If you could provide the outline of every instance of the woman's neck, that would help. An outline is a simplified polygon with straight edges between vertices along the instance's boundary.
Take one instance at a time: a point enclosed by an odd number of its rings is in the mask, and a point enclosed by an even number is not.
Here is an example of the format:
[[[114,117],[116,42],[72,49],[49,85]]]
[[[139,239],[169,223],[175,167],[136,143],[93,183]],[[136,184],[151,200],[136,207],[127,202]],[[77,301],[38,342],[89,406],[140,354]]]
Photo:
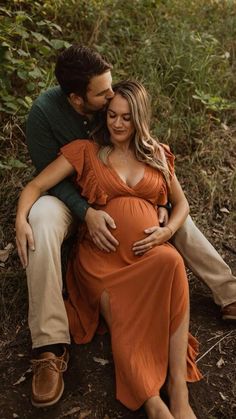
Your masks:
[[[133,150],[133,146],[130,141],[126,143],[117,143],[112,141],[114,147],[114,151],[118,151],[120,153],[126,154],[132,152]]]

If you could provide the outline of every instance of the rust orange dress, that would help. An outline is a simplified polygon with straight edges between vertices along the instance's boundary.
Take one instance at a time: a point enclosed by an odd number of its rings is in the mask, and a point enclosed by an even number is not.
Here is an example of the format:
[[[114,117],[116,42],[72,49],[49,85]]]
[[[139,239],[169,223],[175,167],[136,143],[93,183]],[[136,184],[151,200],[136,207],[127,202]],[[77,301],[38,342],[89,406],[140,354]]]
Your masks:
[[[175,332],[183,319],[188,301],[188,284],[183,260],[177,251],[168,243],[153,248],[141,256],[135,256],[132,250],[133,243],[145,237],[144,229],[159,224],[156,205],[167,202],[167,191],[166,184],[160,172],[146,165],[143,178],[132,188],[127,185],[112,168],[103,164],[97,157],[98,146],[94,142],[87,140],[76,140],[63,147],[61,152],[77,171],[76,181],[81,193],[94,208],[105,210],[114,220],[117,228],[111,232],[120,243],[115,252],[107,253],[100,251],[93,243],[84,225],[82,239],[77,242],[67,272],[67,282],[69,298],[65,302],[69,319],[70,331],[76,343],[87,343],[93,338],[99,323],[99,305],[102,292],[106,290],[109,295],[112,319],[111,338],[116,376],[116,396],[124,405],[135,411],[149,398],[157,394],[167,378],[169,343],[171,335]],[[194,362],[197,349],[197,341],[189,334],[187,362],[187,381],[197,381],[202,377]],[[164,148],[171,173],[173,174],[174,155]]]

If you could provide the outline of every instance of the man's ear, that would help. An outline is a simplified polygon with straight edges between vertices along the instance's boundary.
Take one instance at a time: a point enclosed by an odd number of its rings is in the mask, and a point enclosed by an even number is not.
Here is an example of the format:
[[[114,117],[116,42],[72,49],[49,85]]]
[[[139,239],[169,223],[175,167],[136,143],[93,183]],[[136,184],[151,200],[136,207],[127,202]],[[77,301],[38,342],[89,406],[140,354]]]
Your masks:
[[[77,107],[81,107],[79,106],[83,105],[84,101],[83,98],[74,93],[70,93],[69,98],[73,105]]]

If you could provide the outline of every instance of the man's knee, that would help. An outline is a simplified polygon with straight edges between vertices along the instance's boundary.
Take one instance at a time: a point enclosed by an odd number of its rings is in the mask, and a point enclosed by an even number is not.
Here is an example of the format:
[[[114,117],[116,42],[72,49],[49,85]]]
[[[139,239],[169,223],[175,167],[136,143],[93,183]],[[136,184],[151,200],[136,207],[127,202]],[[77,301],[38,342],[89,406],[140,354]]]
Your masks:
[[[28,219],[34,233],[36,233],[39,229],[41,232],[45,229],[48,233],[53,232],[51,233],[61,232],[66,235],[69,228],[72,222],[72,216],[69,210],[64,203],[55,197],[47,195],[46,196],[40,197],[31,208]]]
[[[171,240],[171,242],[175,245],[179,243],[179,241],[187,241],[191,236],[195,234],[196,230],[198,230],[191,217],[189,216],[188,216],[182,226],[178,229],[174,235]]]

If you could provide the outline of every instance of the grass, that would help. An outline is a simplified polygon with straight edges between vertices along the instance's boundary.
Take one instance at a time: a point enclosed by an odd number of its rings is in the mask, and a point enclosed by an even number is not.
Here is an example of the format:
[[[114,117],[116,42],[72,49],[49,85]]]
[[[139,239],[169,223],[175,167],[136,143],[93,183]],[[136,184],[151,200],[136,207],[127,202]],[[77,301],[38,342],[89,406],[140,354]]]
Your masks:
[[[53,63],[58,52],[67,44],[78,42],[89,45],[107,56],[114,65],[114,80],[131,77],[141,80],[152,95],[153,113],[153,131],[163,142],[168,142],[177,156],[176,170],[189,200],[194,218],[206,229],[215,223],[224,223],[223,240],[232,234],[236,219],[236,168],[235,141],[236,119],[236,81],[235,76],[236,58],[236,1],[139,0],[126,1],[96,0],[77,2],[73,0],[43,1],[16,0],[6,2],[0,22],[2,69],[2,80],[0,86],[2,101],[0,156],[1,171],[0,176],[1,217],[0,238],[0,247],[4,248],[8,242],[14,242],[14,216],[18,194],[33,172],[24,141],[24,121],[32,100],[44,89],[54,83],[53,72]],[[12,331],[25,315],[26,291],[23,274],[15,252],[0,270],[1,323],[5,331]],[[228,209],[229,213],[220,212],[222,208]],[[19,316],[13,308],[18,306]]]
[[[176,171],[190,203],[191,214],[204,233],[223,254],[226,246],[228,259],[233,265],[236,251],[236,82],[235,74],[236,62],[236,2],[232,0],[89,0],[39,0],[35,2],[28,0],[7,0],[1,8],[0,25],[0,181],[0,250],[10,242],[14,244],[14,220],[18,195],[34,171],[26,149],[24,133],[25,119],[32,101],[40,92],[54,83],[53,64],[59,51],[70,43],[77,42],[89,45],[108,57],[114,66],[113,77],[115,81],[133,76],[143,82],[151,94],[153,110],[152,129],[162,142],[168,143],[176,155]],[[19,331],[25,331],[27,320],[27,291],[26,278],[14,248],[8,260],[0,263],[0,347],[3,359],[15,341],[19,343]],[[228,372],[222,379],[214,367],[217,360],[217,351],[207,355],[212,368],[203,365],[210,385],[202,384],[194,395],[197,401],[201,399],[208,418],[235,417],[235,388],[233,343],[225,341],[225,359],[227,354]],[[190,274],[191,300],[196,316],[190,319],[199,330],[202,345],[209,349],[204,340],[208,330],[218,332],[217,313],[213,304],[208,306],[209,290],[193,278]],[[222,386],[227,393],[227,402],[222,403],[218,393]]]

